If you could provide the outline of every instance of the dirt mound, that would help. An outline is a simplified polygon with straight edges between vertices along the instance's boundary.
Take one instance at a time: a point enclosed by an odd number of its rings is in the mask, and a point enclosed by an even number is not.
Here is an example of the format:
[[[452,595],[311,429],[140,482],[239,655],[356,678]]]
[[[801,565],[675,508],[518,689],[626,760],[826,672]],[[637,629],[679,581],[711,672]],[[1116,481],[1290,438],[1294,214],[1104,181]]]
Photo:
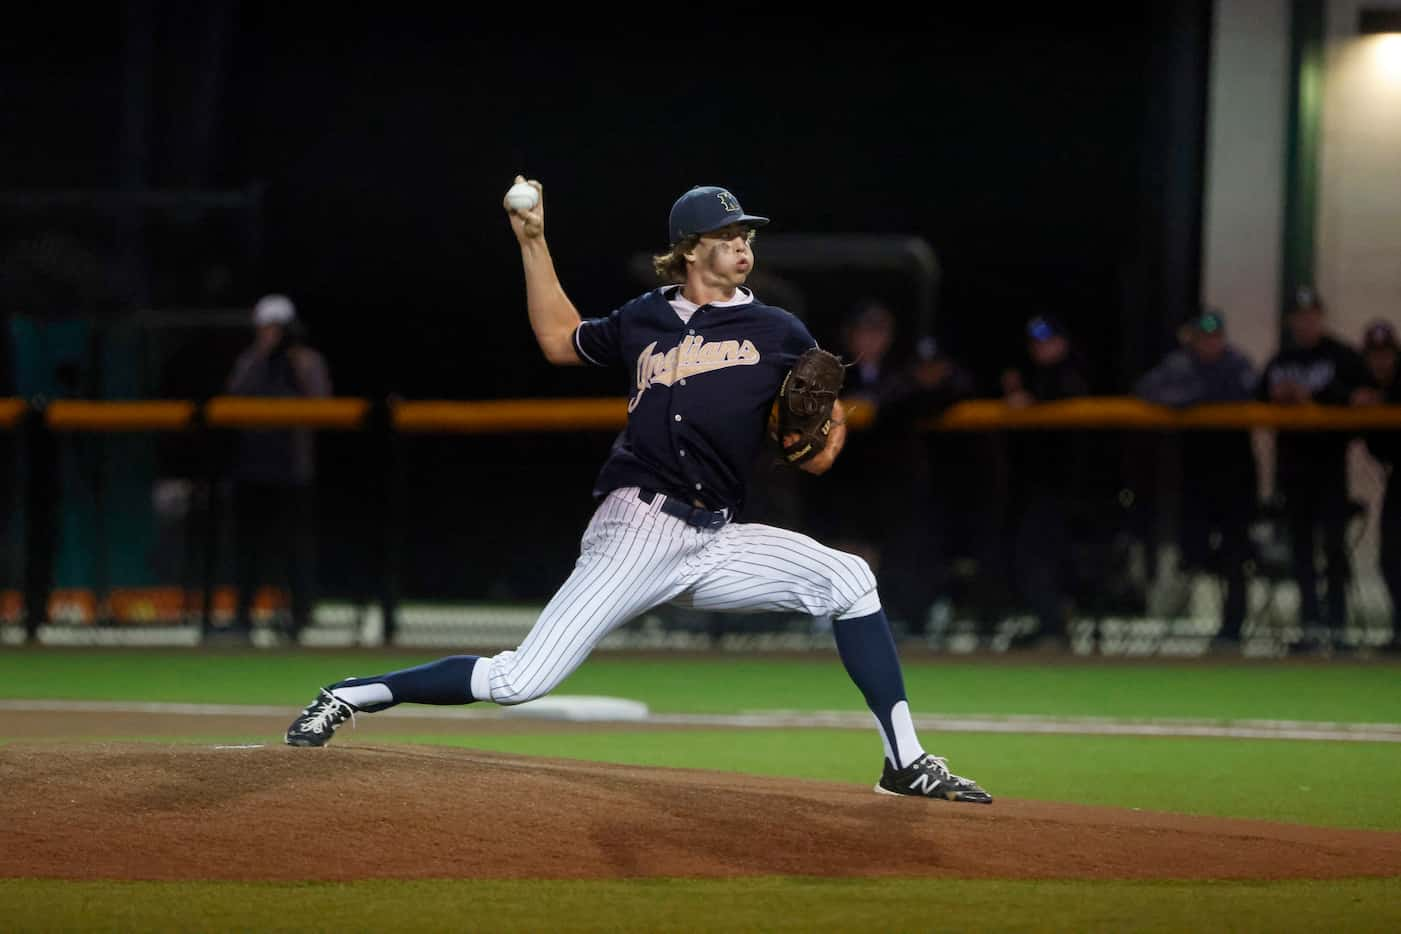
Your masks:
[[[867,788],[816,782],[530,758],[433,747],[347,745],[310,749],[115,745],[12,745],[0,747],[0,876],[127,879],[349,880],[365,878],[607,878],[653,876],[719,877],[749,875],[1271,879],[1401,875],[1401,834],[1340,830],[1009,800],[982,807],[876,796]]]

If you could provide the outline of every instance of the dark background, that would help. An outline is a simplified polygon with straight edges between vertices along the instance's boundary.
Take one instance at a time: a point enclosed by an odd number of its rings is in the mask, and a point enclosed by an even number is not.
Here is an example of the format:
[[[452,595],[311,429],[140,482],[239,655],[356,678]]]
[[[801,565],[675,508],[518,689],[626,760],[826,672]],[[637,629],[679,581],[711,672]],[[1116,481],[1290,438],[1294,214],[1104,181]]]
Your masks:
[[[549,367],[535,347],[526,321],[518,254],[499,202],[517,171],[545,184],[549,239],[564,286],[584,314],[603,314],[646,287],[625,266],[633,253],[663,249],[669,205],[692,184],[723,184],[778,231],[896,233],[926,238],[943,266],[934,334],[994,394],[1000,369],[1017,358],[1026,317],[1045,310],[1060,314],[1089,353],[1098,392],[1120,393],[1171,344],[1174,328],[1196,302],[1210,3],[1111,4],[1088,13],[1066,4],[1029,14],[1010,7],[947,15],[829,18],[757,14],[743,7],[682,14],[515,15],[301,4],[132,2],[25,15],[6,30],[0,76],[0,187],[11,192],[181,190],[244,192],[257,207],[5,211],[0,299],[6,313],[88,314],[111,320],[143,308],[243,307],[270,290],[291,294],[330,364],[337,394],[445,398],[622,394],[623,375]],[[478,538],[509,510],[489,503],[498,484],[527,482],[563,490],[564,522],[587,515],[586,487],[608,438],[432,442],[415,462],[423,490],[453,481],[470,495],[434,499],[444,526]],[[183,366],[186,396],[216,390],[246,334]],[[358,438],[327,438],[326,486],[355,495]],[[810,325],[827,342],[859,282],[812,304]],[[550,475],[521,467],[543,450],[553,456]],[[35,249],[44,236],[59,236],[59,248]],[[873,276],[870,291],[895,288]]]
[[[725,184],[753,211],[774,217],[773,232],[881,232],[924,236],[944,265],[937,333],[981,370],[996,367],[1019,342],[1018,326],[1037,309],[1060,311],[1095,352],[1106,390],[1120,390],[1191,305],[1196,264],[1178,256],[1199,237],[1194,211],[1167,201],[1199,202],[1208,4],[1115,5],[1084,14],[1063,6],[1028,17],[1008,10],[882,23],[716,13],[710,25],[545,19],[537,31],[462,12],[403,13],[300,5],[120,3],[18,26],[5,41],[6,106],[0,110],[6,189],[236,189],[264,186],[256,261],[236,238],[224,254],[181,256],[167,244],[115,290],[117,307],[249,303],[266,290],[291,293],[333,361],[340,391],[472,398],[587,389],[614,389],[602,377],[554,373],[539,359],[525,324],[516,250],[498,202],[517,171],[546,184],[550,237],[564,285],[585,314],[603,314],[643,287],[624,267],[632,252],[664,248],[666,213],[675,197],[694,184]],[[1156,286],[1164,276],[1183,283],[1188,298],[1164,315]]]

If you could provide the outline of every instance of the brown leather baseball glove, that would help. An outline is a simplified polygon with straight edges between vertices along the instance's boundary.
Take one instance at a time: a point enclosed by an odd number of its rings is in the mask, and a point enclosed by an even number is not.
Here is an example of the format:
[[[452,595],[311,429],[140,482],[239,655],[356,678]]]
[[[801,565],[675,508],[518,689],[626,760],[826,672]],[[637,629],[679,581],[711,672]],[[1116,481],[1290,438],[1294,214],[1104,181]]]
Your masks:
[[[845,367],[836,355],[817,347],[812,347],[800,354],[781,384],[774,404],[774,417],[771,423],[771,437],[778,447],[782,462],[795,466],[801,465],[819,454],[826,446],[832,427],[832,410],[844,382]]]

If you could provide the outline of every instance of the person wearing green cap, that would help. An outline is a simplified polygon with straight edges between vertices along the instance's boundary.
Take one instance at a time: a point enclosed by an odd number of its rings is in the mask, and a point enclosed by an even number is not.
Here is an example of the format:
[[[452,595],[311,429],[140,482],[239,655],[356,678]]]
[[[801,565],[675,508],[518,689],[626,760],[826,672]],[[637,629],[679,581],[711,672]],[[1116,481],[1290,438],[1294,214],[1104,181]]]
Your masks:
[[[1213,573],[1223,581],[1225,592],[1220,627],[1212,648],[1238,651],[1247,606],[1245,569],[1253,554],[1248,533],[1258,500],[1256,463],[1249,431],[1187,431],[1181,442],[1181,495],[1178,532],[1179,564],[1183,573]],[[1249,358],[1227,341],[1224,318],[1218,310],[1209,308],[1192,317],[1179,332],[1180,347],[1137,381],[1136,393],[1147,401],[1175,407],[1250,400],[1255,392],[1257,373]]]

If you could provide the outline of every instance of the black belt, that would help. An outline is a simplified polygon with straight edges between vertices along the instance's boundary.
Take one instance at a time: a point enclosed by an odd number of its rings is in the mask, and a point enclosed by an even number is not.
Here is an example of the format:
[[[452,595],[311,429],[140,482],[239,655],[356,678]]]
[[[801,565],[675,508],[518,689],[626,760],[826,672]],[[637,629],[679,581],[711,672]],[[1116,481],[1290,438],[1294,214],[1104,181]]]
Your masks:
[[[638,493],[639,500],[650,505],[658,495],[662,497],[661,511],[682,520],[688,524],[699,528],[715,530],[721,528],[729,521],[728,510],[714,511],[690,505],[682,501],[650,490],[640,489]]]

